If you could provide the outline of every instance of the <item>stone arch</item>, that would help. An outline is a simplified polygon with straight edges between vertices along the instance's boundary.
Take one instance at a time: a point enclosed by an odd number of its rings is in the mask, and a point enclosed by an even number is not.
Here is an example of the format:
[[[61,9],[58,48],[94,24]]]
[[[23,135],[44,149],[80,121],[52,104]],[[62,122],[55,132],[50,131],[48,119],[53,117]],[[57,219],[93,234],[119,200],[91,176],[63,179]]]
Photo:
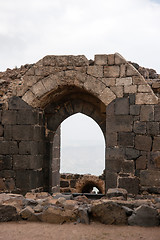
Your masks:
[[[91,193],[91,192],[94,186],[95,187],[98,189],[101,194],[105,194],[105,185],[104,181],[99,178],[100,177],[89,175],[85,175],[77,181],[76,186],[76,192],[81,193]]]
[[[105,55],[95,55],[94,61],[90,61],[84,56],[46,56],[27,70],[20,79],[8,85],[8,93],[1,99],[4,104],[0,112],[1,133],[2,137],[0,140],[0,155],[5,158],[6,153],[13,161],[13,165],[11,168],[16,176],[15,189],[23,189],[26,181],[26,190],[43,187],[42,181],[47,178],[49,170],[52,176],[56,177],[50,183],[50,188],[55,187],[54,191],[58,190],[59,181],[56,174],[57,169],[56,160],[58,163],[58,143],[59,131],[58,124],[68,116],[81,111],[90,116],[98,123],[104,134],[106,141],[106,169],[105,174],[106,190],[111,187],[124,187],[130,192],[136,194],[139,190],[139,182],[143,188],[149,188],[151,179],[154,187],[159,186],[160,178],[159,164],[158,160],[160,155],[160,133],[159,129],[160,119],[159,113],[160,109],[157,98],[148,84],[136,69],[121,56],[118,53]],[[54,163],[50,158],[53,153],[54,157]],[[26,177],[25,181],[21,181],[21,177]],[[37,177],[36,182],[31,180],[35,178],[35,174]],[[43,152],[41,146],[46,146]]]

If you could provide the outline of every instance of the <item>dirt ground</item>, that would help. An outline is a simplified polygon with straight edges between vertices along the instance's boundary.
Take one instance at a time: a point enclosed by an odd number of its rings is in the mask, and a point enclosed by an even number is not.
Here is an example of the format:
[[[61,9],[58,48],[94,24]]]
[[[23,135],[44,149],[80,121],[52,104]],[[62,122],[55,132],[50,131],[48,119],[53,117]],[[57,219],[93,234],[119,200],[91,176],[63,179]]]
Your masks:
[[[160,240],[160,227],[153,227],[149,228],[130,226],[113,226],[105,225],[98,223],[91,223],[90,225],[78,224],[75,225],[72,223],[60,225],[44,223],[27,222],[23,221],[24,222],[16,222],[0,223],[0,240],[29,240],[27,239],[36,240],[94,240],[125,240],[127,239],[132,240]]]

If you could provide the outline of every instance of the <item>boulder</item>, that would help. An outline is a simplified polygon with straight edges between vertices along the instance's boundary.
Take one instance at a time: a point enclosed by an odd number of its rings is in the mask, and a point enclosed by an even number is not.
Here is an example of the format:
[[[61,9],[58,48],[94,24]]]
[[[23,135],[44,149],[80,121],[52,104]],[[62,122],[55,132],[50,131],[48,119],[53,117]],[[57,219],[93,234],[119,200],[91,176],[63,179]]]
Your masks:
[[[14,221],[18,220],[18,215],[15,207],[14,206],[6,205],[0,205],[0,222],[3,222]]]
[[[38,219],[43,222],[59,224],[62,224],[66,222],[72,222],[76,220],[77,219],[78,211],[66,210],[62,208],[54,206],[50,205],[52,206],[48,206],[42,213],[38,214],[37,215]]]
[[[93,219],[101,222],[102,223],[112,225],[110,224],[121,225],[127,224],[127,218],[125,210],[120,206],[114,202],[98,202],[100,203],[93,204],[91,208],[91,212]]]
[[[27,207],[22,210],[21,209],[20,215],[23,220],[34,221],[38,221],[38,219],[34,212],[34,210],[29,206],[27,206]]]
[[[125,199],[127,199],[127,194],[128,194],[127,190],[120,188],[112,188],[108,189],[107,193],[107,197],[110,198],[117,197],[121,197],[121,196]]]
[[[159,221],[158,212],[156,209],[151,206],[146,205],[142,205],[140,206],[134,210],[133,214],[128,218],[128,224],[130,225],[147,226],[157,226],[159,225]]]

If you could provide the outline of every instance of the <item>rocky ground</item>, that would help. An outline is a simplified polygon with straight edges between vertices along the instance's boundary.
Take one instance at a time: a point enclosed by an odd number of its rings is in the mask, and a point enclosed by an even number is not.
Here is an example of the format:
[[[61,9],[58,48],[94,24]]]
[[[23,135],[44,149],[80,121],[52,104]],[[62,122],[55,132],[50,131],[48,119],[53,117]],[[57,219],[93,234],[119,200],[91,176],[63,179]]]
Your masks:
[[[97,200],[91,200],[84,196],[73,197],[73,195],[66,195],[59,193],[51,195],[47,192],[35,193],[27,193],[25,197],[19,194],[6,194],[4,193],[0,194],[0,222],[17,221],[26,220],[30,222],[41,222],[58,224],[62,224],[72,222],[75,224],[83,223],[87,225],[94,221],[108,225],[132,225],[152,227],[160,225],[160,196],[156,195],[146,195],[134,197],[127,195],[126,189],[109,189],[106,196]]]
[[[116,240],[114,239],[123,240],[127,239],[132,240],[159,240],[160,232],[160,227],[149,227],[151,228],[132,226],[117,226],[113,225],[111,226],[93,222],[89,225],[79,224],[74,225],[73,223],[66,223],[62,225],[43,223],[21,221],[16,223],[14,222],[4,223],[0,223],[0,240],[5,240],[3,239],[12,240],[22,240],[20,239],[26,240],[30,239],[35,240],[53,240],[51,239],[58,240],[99,240]]]

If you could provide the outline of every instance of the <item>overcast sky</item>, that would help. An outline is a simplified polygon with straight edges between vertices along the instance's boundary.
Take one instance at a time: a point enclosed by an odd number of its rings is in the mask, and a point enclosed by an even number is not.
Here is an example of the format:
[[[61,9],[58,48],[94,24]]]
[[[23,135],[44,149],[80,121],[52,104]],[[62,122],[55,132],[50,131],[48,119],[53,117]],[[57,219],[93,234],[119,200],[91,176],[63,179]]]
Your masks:
[[[127,60],[137,62],[139,65],[156,69],[159,74],[160,72],[160,1],[152,0],[4,0],[0,0],[0,71],[4,71],[7,67],[12,68],[29,63],[34,63],[46,55],[51,54],[55,55],[74,54],[85,54],[88,59],[93,59],[95,54],[105,53],[104,54],[119,52]],[[91,129],[85,140],[91,143]],[[80,131],[77,135],[82,136],[80,128],[80,123],[76,131]],[[82,119],[78,120],[76,117],[76,122],[81,123]],[[95,137],[99,139],[97,132]]]

